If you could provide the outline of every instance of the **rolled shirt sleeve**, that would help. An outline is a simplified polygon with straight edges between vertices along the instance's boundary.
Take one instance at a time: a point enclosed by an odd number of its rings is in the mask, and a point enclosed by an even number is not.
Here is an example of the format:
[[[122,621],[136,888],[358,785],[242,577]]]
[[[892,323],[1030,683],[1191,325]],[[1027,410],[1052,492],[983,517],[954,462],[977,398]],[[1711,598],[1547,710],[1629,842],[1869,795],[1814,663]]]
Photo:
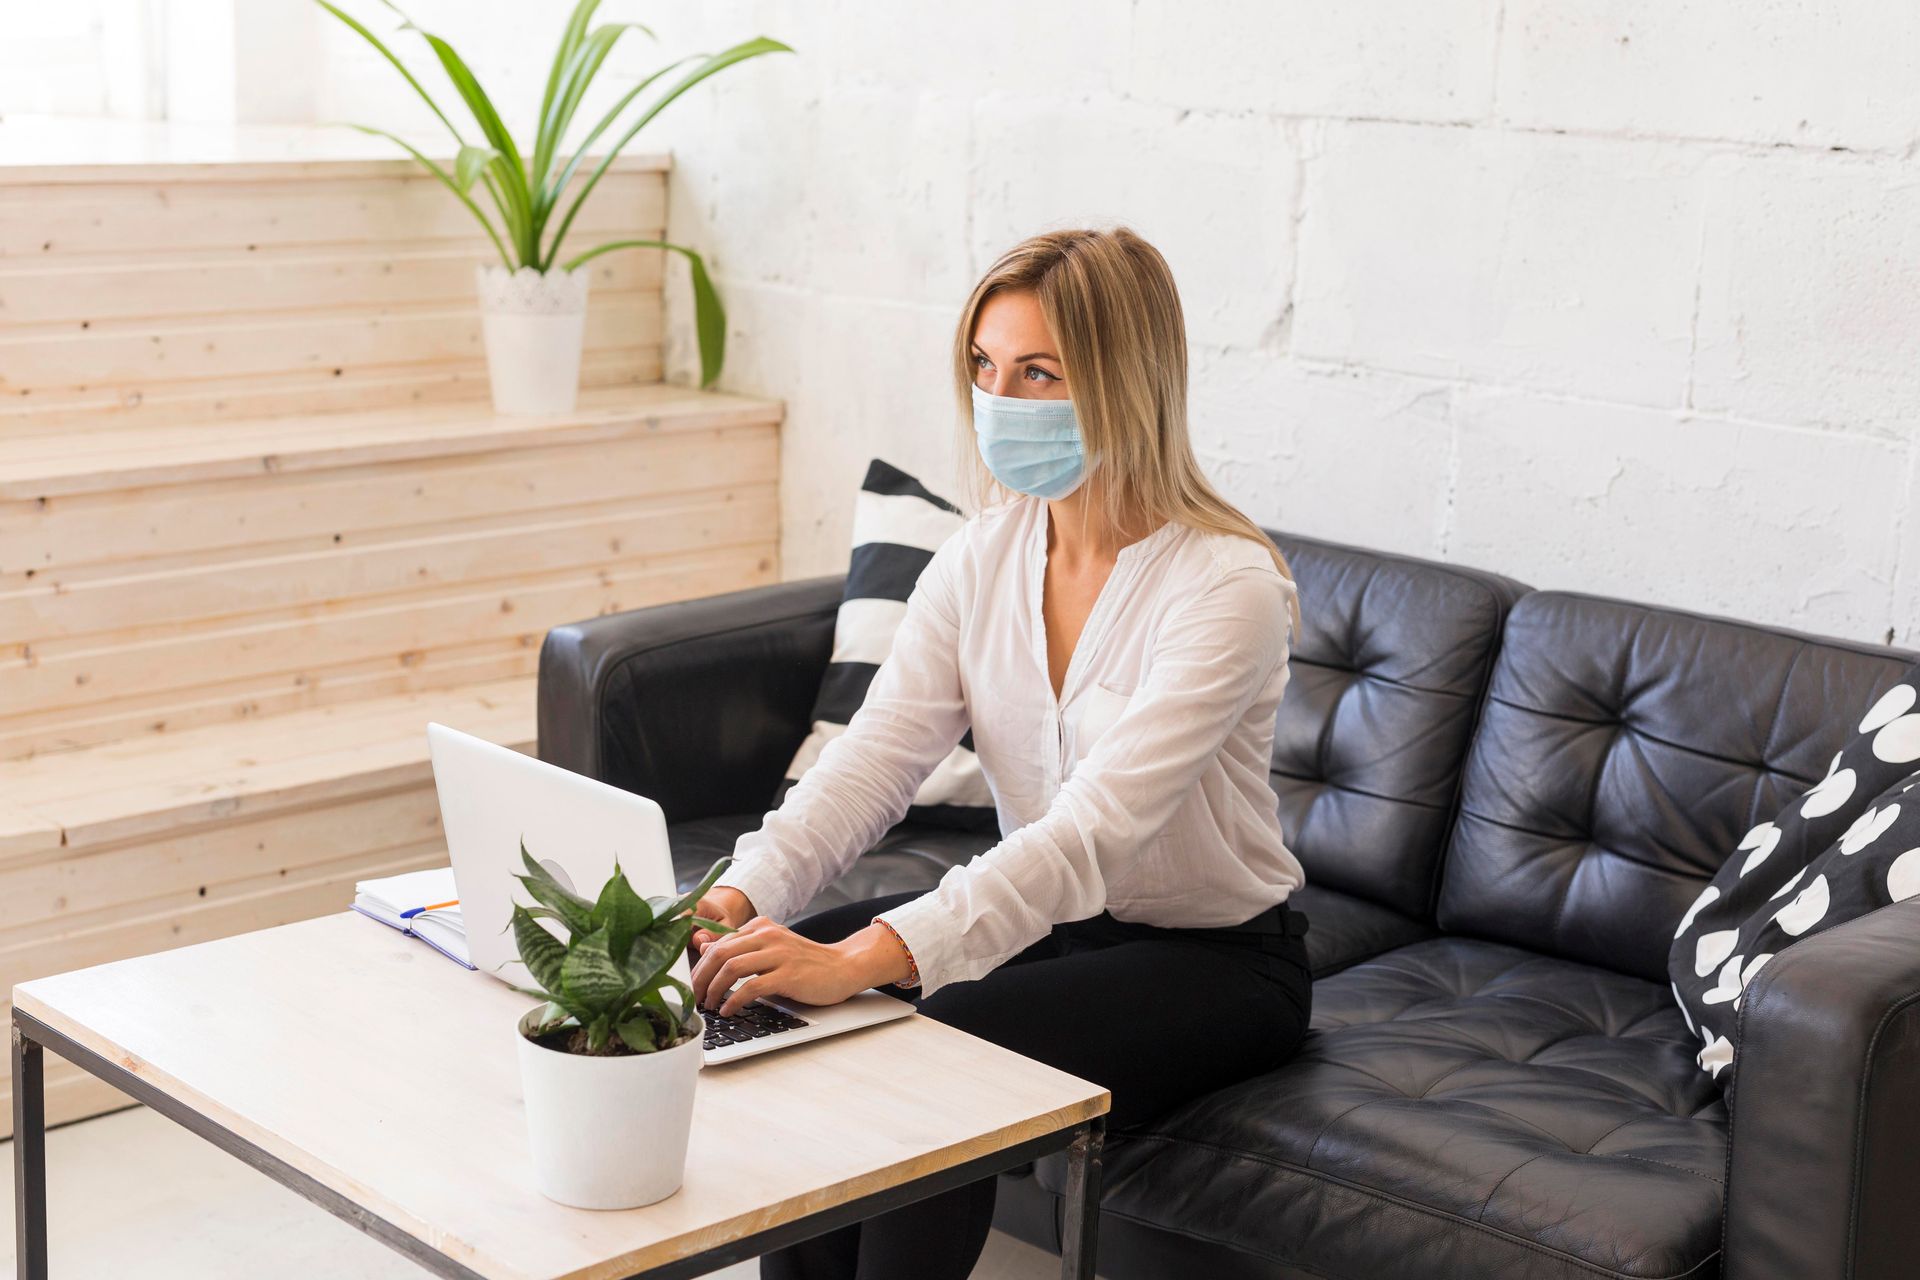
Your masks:
[[[958,665],[959,617],[954,564],[969,530],[963,526],[941,544],[917,579],[887,655],[877,669],[864,699],[844,731],[830,740],[757,830],[739,836],[731,864],[715,883],[744,892],[759,915],[785,922],[903,817],[922,783],[959,742],[969,723]]]
[[[934,889],[878,917],[893,926],[916,958],[924,996],[952,982],[977,979],[1047,934],[1055,923],[1087,918],[1105,910],[1110,886],[1120,883],[1146,852],[1271,680],[1286,680],[1292,583],[1269,566],[1242,565],[1231,568],[1165,619],[1154,641],[1150,669],[1126,708],[1081,760],[1042,814],[965,864],[949,868]]]

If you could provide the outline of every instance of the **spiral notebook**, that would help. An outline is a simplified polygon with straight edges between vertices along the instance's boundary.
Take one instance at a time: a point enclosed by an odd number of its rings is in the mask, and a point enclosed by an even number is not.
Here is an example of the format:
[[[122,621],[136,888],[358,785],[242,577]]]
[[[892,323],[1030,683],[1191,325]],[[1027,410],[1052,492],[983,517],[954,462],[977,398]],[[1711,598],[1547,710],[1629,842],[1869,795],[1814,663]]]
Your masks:
[[[352,908],[392,928],[420,940],[466,968],[473,969],[452,867],[443,867],[357,882]]]

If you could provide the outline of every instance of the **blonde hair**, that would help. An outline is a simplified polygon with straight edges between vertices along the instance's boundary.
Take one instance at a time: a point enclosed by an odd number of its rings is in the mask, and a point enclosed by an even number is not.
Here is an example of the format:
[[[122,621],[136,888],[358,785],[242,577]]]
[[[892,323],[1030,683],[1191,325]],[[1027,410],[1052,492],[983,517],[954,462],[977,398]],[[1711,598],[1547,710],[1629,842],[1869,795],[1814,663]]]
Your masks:
[[[1002,290],[1027,290],[1035,295],[1065,370],[1088,463],[1106,474],[1100,486],[1102,513],[1117,530],[1128,510],[1148,517],[1147,532],[1166,521],[1257,541],[1290,583],[1294,577],[1282,553],[1252,519],[1221,497],[1201,472],[1190,442],[1187,411],[1187,351],[1182,308],[1170,269],[1158,250],[1124,225],[1110,230],[1081,229],[1046,232],[1026,239],[1002,255],[975,286],[962,311],[954,340],[954,376],[960,420],[960,474],[975,508],[1014,495],[989,472],[973,440],[971,398],[976,372],[971,352],[978,315],[988,298]],[[1290,605],[1294,635],[1302,625],[1296,591]]]

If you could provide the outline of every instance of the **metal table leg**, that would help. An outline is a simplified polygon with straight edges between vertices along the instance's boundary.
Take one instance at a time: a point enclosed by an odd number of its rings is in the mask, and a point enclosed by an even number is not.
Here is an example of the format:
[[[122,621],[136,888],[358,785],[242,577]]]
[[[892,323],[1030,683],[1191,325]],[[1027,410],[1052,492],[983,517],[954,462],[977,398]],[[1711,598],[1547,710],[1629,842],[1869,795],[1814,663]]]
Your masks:
[[[1095,1280],[1098,1226],[1101,1194],[1102,1151],[1105,1125],[1104,1117],[1097,1117],[1083,1125],[1068,1149],[1069,1162],[1065,1194],[1065,1216],[1062,1241],[1062,1280]]]
[[[45,1173],[45,1131],[42,1046],[24,1036],[18,1024],[12,1027],[12,1086],[17,1274],[20,1280],[46,1280],[48,1273]]]

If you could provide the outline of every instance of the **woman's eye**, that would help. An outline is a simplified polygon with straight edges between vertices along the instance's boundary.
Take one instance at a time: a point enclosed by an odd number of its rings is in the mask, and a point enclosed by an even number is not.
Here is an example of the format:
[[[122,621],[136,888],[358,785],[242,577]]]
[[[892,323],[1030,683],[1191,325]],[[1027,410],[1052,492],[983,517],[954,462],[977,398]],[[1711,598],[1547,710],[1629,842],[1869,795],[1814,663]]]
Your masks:
[[[1049,382],[1059,380],[1047,371],[1036,366],[1028,366],[1027,371],[1030,380],[1045,381]],[[1038,379],[1032,378],[1035,374],[1039,375]]]
[[[976,353],[972,358],[977,369],[983,369],[989,366],[988,358],[983,355]]]

